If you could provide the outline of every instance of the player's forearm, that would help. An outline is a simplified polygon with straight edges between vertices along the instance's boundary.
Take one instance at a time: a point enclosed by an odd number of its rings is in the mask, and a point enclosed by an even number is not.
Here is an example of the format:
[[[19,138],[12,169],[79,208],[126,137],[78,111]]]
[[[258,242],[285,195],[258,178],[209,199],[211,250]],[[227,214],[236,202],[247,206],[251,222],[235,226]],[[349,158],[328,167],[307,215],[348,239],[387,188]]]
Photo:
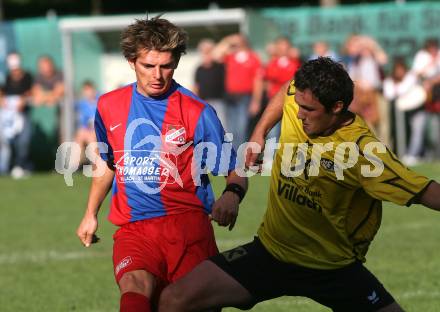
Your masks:
[[[440,186],[437,182],[433,181],[428,187],[422,195],[420,199],[420,203],[427,207],[432,209],[435,210],[440,211],[440,196],[439,198],[440,190]]]
[[[93,177],[91,186],[87,205],[86,214],[95,215],[95,217],[98,213],[101,205],[109,191],[113,181],[114,176],[114,172],[108,168],[106,168],[105,173],[101,176],[97,177]]]
[[[221,197],[222,200],[226,200],[228,203],[226,206],[230,208],[234,201],[229,203],[228,200],[231,200],[229,193],[233,193],[236,198],[235,204],[236,204],[235,208],[234,219],[231,223],[227,222],[230,226],[230,231],[234,226],[236,217],[238,213],[238,204],[242,201],[246,194],[248,186],[247,177],[241,177],[237,175],[235,171],[233,171],[226,177],[226,186]],[[217,221],[219,219],[214,219]],[[228,196],[230,197],[223,197]]]
[[[265,137],[267,133],[271,130],[276,123],[281,120],[283,109],[284,99],[286,92],[288,84],[285,84],[280,90],[270,101],[268,105],[264,111],[263,114],[255,128],[254,133],[259,133]]]
[[[226,184],[230,184],[234,183],[240,185],[244,190],[246,192],[248,188],[248,181],[247,177],[241,177],[237,175],[235,171],[232,171],[228,176],[226,179]]]

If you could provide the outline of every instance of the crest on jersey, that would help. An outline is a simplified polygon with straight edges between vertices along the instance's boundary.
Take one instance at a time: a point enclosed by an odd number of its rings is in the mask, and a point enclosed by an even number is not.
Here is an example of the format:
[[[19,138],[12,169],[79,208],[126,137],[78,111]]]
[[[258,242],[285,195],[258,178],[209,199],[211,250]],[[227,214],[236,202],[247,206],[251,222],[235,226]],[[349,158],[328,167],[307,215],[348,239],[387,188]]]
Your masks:
[[[323,158],[322,158],[320,162],[321,166],[326,170],[330,171],[334,171],[335,167],[335,165],[333,161],[329,159]]]
[[[186,141],[186,129],[181,125],[173,125],[168,124],[166,127],[165,141],[166,143],[170,143],[180,145],[184,144]]]

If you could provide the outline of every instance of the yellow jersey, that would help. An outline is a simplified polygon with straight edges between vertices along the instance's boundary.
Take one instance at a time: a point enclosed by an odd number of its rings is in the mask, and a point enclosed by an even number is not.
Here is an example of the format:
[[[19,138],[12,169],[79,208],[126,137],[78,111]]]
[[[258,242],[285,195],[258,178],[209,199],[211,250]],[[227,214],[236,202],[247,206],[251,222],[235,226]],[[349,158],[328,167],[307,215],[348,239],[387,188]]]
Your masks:
[[[329,136],[309,138],[303,130],[301,120],[297,119],[298,106],[294,99],[295,90],[292,81],[284,103],[279,149],[274,158],[267,210],[258,232],[260,240],[270,253],[281,261],[318,269],[334,269],[348,265],[357,259],[364,262],[368,248],[380,226],[382,211],[382,200],[390,201],[400,205],[410,205],[417,195],[429,185],[429,180],[405,167],[390,151],[383,146],[370,130],[361,117],[356,116],[352,123],[342,127]],[[382,148],[376,149],[378,143]],[[302,163],[304,168],[300,171]]]

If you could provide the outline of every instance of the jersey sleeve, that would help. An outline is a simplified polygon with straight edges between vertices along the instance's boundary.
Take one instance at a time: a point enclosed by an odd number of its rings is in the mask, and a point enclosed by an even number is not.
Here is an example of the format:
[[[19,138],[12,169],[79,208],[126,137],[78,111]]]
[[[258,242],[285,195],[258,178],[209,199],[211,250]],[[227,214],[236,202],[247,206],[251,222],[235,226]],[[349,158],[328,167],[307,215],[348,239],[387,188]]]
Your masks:
[[[197,124],[194,136],[194,145],[196,146],[201,143],[215,146],[215,149],[211,149],[211,152],[215,150],[215,163],[210,169],[211,173],[215,175],[228,175],[229,172],[235,169],[236,163],[236,152],[232,146],[232,142],[225,142],[225,132],[221,123],[216,114],[214,109],[210,106],[206,106],[201,114]],[[202,163],[205,164],[207,160],[208,156],[205,152],[201,159]],[[214,157],[212,154],[211,157]]]
[[[429,185],[430,181],[427,177],[420,175],[404,166],[396,156],[382,143],[372,136],[367,136],[360,139],[358,144],[360,151],[358,171],[359,180],[364,190],[371,196],[379,200],[389,201],[399,205],[412,205],[416,200],[426,188]],[[375,169],[379,169],[373,177],[366,174],[366,168]],[[381,149],[382,153],[376,148],[370,148],[375,145],[377,146],[382,145]],[[383,169],[380,174],[380,164],[383,164]]]
[[[98,109],[97,109],[95,114],[94,125],[96,137],[98,143],[103,143],[106,145],[99,144],[99,149],[100,155],[103,160],[107,162],[113,162],[114,157],[112,148],[108,141],[107,132],[105,126]],[[107,148],[106,150],[104,147],[105,145]]]

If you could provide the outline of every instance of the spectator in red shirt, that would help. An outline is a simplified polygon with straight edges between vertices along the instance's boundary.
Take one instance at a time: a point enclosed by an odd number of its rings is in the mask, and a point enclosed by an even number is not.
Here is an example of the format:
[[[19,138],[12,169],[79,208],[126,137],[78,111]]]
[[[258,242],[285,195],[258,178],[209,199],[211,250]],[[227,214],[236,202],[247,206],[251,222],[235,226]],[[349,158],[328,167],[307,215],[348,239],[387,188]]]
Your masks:
[[[262,102],[263,94],[263,89],[265,89],[269,101],[280,89],[286,82],[291,80],[301,64],[299,57],[292,57],[291,49],[294,49],[289,39],[285,37],[280,37],[274,41],[275,53],[270,59],[265,68],[261,78],[264,80],[256,84],[258,88],[256,99],[254,103],[257,106],[252,108],[253,111],[259,112],[261,109],[260,103]],[[279,137],[280,129],[280,123],[273,127],[271,131],[268,135],[268,138]]]
[[[255,92],[256,91],[255,84],[261,74],[261,64],[259,56],[251,49],[247,40],[243,34],[233,34],[222,39],[216,47],[214,51],[215,58],[223,62],[225,66],[225,80],[226,102],[225,112],[227,122],[225,126],[226,130],[233,134],[233,143],[236,148],[246,140],[246,135],[250,116],[255,115],[257,112],[251,110],[256,97]]]
[[[292,46],[288,38],[282,37],[276,40],[275,42],[277,54],[267,63],[265,70],[264,78],[267,82],[268,98],[271,99],[278,91],[284,83],[291,80],[301,64],[300,60],[296,58],[296,59],[289,57],[289,51]]]

